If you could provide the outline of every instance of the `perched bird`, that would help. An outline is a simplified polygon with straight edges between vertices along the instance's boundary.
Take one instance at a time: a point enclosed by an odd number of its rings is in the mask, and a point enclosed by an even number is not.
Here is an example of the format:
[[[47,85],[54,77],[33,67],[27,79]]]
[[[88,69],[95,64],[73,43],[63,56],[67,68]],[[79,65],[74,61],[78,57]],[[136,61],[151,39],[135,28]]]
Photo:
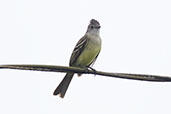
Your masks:
[[[90,24],[89,24],[86,32],[84,36],[79,40],[74,49],[70,58],[70,61],[69,66],[79,67],[83,68],[87,68],[94,63],[98,56],[101,49],[101,39],[99,33],[100,27],[101,27],[99,22],[97,20],[93,19],[91,19]],[[56,89],[53,94],[56,95],[58,95],[58,93],[61,98],[64,98],[65,94],[70,83],[73,77],[74,73],[67,73],[61,82]],[[78,74],[79,77],[82,74]]]

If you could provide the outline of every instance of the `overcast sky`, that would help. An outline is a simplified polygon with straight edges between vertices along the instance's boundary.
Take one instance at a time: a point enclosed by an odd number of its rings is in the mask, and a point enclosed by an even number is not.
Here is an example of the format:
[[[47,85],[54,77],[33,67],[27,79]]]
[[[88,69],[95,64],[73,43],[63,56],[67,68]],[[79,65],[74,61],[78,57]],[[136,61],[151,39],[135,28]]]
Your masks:
[[[0,64],[37,64],[60,65],[68,65],[70,56],[74,47],[77,42],[85,33],[90,20],[93,18],[98,20],[102,26],[100,32],[102,40],[102,50],[94,66],[95,69],[99,70],[113,72],[150,74],[171,76],[171,4],[170,0],[144,0],[140,1],[134,0],[69,0],[0,0]],[[75,76],[72,81],[66,94],[64,100],[57,96],[53,96],[53,92],[62,79],[65,73],[56,73],[25,71],[17,70],[0,70],[0,114],[9,114],[13,113],[20,114],[171,114],[170,105],[171,107],[171,83],[160,83],[111,78],[89,75],[84,75],[80,77]]]

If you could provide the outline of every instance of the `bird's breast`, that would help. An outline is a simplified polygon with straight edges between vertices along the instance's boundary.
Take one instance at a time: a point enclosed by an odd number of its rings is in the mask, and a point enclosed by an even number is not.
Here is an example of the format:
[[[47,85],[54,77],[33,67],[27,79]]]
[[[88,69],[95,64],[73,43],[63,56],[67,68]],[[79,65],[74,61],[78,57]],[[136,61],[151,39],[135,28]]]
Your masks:
[[[92,38],[88,39],[87,43],[84,49],[78,58],[76,62],[78,66],[82,66],[84,67],[90,65],[96,57],[100,51],[101,47],[101,41],[100,37],[90,37]]]

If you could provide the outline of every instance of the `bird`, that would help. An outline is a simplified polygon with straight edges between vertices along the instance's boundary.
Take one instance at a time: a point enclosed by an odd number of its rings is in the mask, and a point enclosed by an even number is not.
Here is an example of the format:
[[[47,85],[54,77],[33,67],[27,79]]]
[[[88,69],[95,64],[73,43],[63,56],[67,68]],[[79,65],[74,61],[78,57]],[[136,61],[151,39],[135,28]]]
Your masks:
[[[100,29],[101,28],[100,24],[97,20],[93,19],[91,19],[89,24],[87,28],[87,30],[85,34],[77,43],[71,55],[69,65],[70,66],[82,68],[91,68],[91,65],[93,65],[97,58],[101,50],[101,44]],[[65,95],[69,85],[74,75],[74,73],[70,72],[68,72],[58,86],[55,90],[53,94],[54,95],[58,95],[62,98],[64,98]],[[81,76],[81,74],[78,74],[78,76]]]

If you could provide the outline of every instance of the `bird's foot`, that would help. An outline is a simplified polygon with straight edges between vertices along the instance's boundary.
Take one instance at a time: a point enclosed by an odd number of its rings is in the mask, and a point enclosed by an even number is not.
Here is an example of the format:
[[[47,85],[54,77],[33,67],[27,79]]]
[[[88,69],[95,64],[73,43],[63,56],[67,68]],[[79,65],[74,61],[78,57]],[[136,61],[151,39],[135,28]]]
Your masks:
[[[89,66],[86,66],[87,71],[90,69],[94,74],[95,77],[97,72],[97,71],[93,68]]]

